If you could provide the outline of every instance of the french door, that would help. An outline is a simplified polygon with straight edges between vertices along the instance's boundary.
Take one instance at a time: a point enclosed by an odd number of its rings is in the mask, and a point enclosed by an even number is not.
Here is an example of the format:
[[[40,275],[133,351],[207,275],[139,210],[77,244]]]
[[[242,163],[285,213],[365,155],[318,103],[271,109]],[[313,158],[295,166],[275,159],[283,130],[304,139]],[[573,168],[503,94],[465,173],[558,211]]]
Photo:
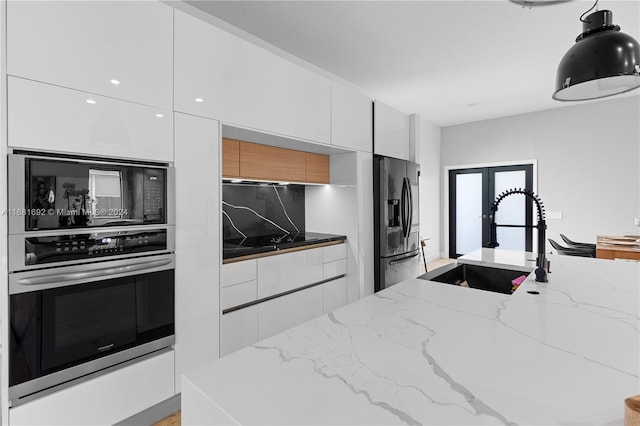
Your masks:
[[[491,207],[496,197],[504,191],[514,188],[523,188],[533,191],[533,166],[529,164],[520,165],[449,170],[449,257],[455,258],[483,247],[487,247],[490,237]],[[497,227],[497,240],[501,249],[532,251],[532,239],[533,211],[531,198],[519,194],[515,194],[502,200],[496,213],[496,223],[500,225],[524,225],[529,227]]]

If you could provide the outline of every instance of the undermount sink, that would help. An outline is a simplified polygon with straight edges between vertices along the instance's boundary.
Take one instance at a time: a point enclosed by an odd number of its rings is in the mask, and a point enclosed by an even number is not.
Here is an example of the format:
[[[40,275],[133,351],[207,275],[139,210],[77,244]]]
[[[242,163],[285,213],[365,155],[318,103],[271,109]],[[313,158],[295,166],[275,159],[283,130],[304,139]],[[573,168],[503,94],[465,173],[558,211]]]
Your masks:
[[[418,277],[427,280],[479,289],[507,294],[512,294],[512,280],[523,275],[527,276],[530,272],[466,264],[455,264],[449,267],[441,268]]]

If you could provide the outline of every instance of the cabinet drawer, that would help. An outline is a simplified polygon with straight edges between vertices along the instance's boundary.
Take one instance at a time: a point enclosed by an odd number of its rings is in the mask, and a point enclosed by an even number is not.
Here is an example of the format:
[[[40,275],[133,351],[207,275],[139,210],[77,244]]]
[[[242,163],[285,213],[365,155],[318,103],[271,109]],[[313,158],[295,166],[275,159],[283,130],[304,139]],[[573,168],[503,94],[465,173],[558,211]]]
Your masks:
[[[323,293],[324,307],[323,312],[327,313],[346,305],[347,301],[346,295],[347,291],[347,282],[345,277],[328,282],[323,285]]]
[[[319,285],[307,289],[284,296],[264,302],[258,305],[258,339],[262,340],[319,316],[323,314],[323,286]]]
[[[241,305],[248,302],[255,301],[257,297],[257,281],[255,280],[223,287],[220,292],[220,296],[221,310]]]
[[[322,248],[312,249],[258,259],[258,298],[262,298],[287,291],[323,280],[323,253]]]
[[[221,270],[221,287],[225,287],[257,279],[257,262],[256,258],[251,260],[242,261],[222,265]]]
[[[221,319],[220,348],[220,355],[223,356],[258,342],[258,306],[255,305],[250,307],[245,308],[223,315]]]
[[[341,275],[346,273],[346,259],[343,259],[332,262],[326,263],[323,266],[323,279],[327,279]]]
[[[170,351],[134,363],[103,375],[44,396],[9,410],[10,425],[111,425],[163,401],[174,395],[174,351]]]
[[[343,243],[329,246],[323,248],[324,252],[324,262],[327,263],[346,258],[346,249],[347,243]]]

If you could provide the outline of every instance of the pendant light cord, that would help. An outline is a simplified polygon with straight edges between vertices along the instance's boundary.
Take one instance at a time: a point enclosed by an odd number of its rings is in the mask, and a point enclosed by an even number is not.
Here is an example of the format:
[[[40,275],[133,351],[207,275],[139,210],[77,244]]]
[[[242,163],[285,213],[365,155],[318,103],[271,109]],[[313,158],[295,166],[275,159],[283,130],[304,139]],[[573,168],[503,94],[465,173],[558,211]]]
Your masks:
[[[592,7],[585,12],[580,16],[580,21],[583,22],[588,22],[583,19],[589,12],[590,12],[597,7],[598,3],[599,0],[596,0]]]

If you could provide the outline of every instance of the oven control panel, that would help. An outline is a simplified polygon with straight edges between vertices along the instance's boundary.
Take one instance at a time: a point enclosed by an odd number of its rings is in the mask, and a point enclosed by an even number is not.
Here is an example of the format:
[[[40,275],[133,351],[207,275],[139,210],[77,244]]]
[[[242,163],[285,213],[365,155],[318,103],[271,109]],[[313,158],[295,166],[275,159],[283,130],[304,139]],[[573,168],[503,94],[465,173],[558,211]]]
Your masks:
[[[167,250],[167,232],[165,228],[156,230],[88,233],[54,236],[25,238],[25,266],[67,261],[145,252]]]

